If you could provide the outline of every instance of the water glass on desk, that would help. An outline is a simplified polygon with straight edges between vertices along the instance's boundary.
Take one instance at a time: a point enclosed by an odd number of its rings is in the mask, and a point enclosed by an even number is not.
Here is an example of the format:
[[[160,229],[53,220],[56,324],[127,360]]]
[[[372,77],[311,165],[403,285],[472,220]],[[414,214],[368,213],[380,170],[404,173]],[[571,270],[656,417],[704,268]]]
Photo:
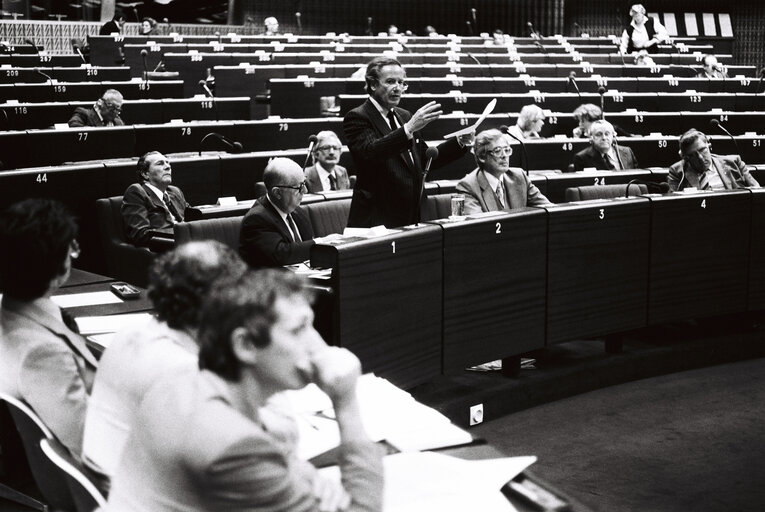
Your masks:
[[[462,194],[451,194],[451,212],[450,219],[460,219],[464,218],[464,212],[465,196]]]

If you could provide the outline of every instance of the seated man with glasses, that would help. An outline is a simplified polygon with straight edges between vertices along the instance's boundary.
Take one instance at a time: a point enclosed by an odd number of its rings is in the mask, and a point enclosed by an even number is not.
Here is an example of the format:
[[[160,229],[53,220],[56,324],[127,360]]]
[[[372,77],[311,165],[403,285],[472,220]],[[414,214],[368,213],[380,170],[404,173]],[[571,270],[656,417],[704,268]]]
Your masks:
[[[78,458],[82,450],[83,430],[89,397],[98,362],[86,345],[85,339],[69,327],[70,322],[51,298],[69,278],[73,260],[79,256],[80,250],[76,240],[78,228],[73,215],[60,203],[47,199],[29,199],[10,206],[0,214],[0,292],[3,298],[0,315],[0,391],[27,403],[61,442]]]
[[[68,123],[70,127],[93,127],[116,126],[122,126],[125,124],[119,116],[122,110],[123,97],[121,93],[114,89],[108,89],[104,93],[91,108],[87,109],[82,107],[77,108]]]
[[[705,134],[695,129],[690,129],[679,138],[679,153],[682,159],[670,167],[668,177],[668,184],[671,191],[680,191],[687,188],[694,188],[698,190],[721,190],[751,187],[759,187],[758,183],[750,174],[745,164],[738,155],[717,155],[710,152],[709,143]]]
[[[309,259],[310,248],[314,243],[314,233],[309,217],[299,206],[303,196],[307,191],[305,176],[299,164],[287,158],[279,157],[271,160],[264,171],[263,180],[267,190],[267,194],[258,199],[244,217],[240,233],[240,255],[251,267],[271,267],[299,263]]]
[[[317,193],[329,190],[341,190],[350,188],[350,182],[346,169],[338,164],[342,150],[342,145],[336,134],[331,131],[321,131],[316,135],[317,139],[313,153],[314,165],[305,169],[306,180],[309,193]]]
[[[578,172],[588,168],[593,168],[599,170],[613,170],[617,171],[638,168],[637,158],[631,148],[617,145],[615,129],[612,124],[604,120],[599,120],[591,123],[589,134],[591,146],[575,154],[573,162],[574,170]]]
[[[456,191],[465,195],[464,213],[468,215],[491,211],[508,211],[529,206],[543,206],[552,204],[529,179],[527,175],[521,170],[509,167],[509,158],[512,154],[511,137],[496,129],[481,131],[475,138],[474,152],[477,168],[465,176],[456,186]]]

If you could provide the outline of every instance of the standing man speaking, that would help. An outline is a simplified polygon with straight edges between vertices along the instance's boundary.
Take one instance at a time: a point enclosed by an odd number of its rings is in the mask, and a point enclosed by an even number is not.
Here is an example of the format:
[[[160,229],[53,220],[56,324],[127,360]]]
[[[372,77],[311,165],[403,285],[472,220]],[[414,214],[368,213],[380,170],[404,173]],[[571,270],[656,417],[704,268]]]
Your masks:
[[[441,105],[435,102],[429,102],[413,114],[397,106],[407,88],[405,71],[396,59],[379,57],[368,63],[365,78],[369,98],[360,106],[352,110],[345,116],[343,127],[356,167],[357,179],[354,189],[348,223],[348,227],[370,227],[382,224],[391,228],[419,222],[423,179],[427,163],[425,154],[428,146],[422,139],[420,131],[442,114]],[[432,161],[432,167],[437,168],[463,156],[474,139],[474,132],[445,142],[438,146],[438,156]]]

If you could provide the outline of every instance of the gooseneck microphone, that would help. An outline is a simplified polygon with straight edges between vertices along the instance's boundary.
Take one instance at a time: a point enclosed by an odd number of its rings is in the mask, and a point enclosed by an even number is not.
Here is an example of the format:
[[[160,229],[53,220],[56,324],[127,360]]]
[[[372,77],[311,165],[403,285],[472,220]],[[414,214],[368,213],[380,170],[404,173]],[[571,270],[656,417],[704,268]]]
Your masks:
[[[523,158],[521,161],[521,166],[528,177],[529,171],[529,164],[527,152],[525,147],[525,143],[523,142],[522,138],[519,138],[510,132],[508,125],[502,125],[498,128],[501,132],[511,137],[520,143],[523,156]],[[525,165],[523,164],[525,160]]]
[[[437,147],[428,147],[425,153],[426,161],[425,167],[423,171],[419,196],[418,196],[416,213],[417,217],[417,223],[418,225],[421,219],[422,198],[424,193],[424,189],[426,178],[432,164],[433,160],[438,157],[439,151]]]
[[[477,22],[477,11],[475,8],[471,8],[471,17],[472,23],[475,29],[477,30],[478,27]]]
[[[207,81],[203,79],[199,81],[199,84],[201,88],[205,91],[207,97],[214,98],[214,95],[212,91],[208,86]]]
[[[530,33],[530,37],[531,37],[536,40],[538,40],[542,38],[541,34],[535,30],[533,25],[532,22],[528,21],[527,20],[527,24],[526,24],[528,28]]]
[[[605,120],[604,96],[604,95],[606,91],[605,87],[601,86],[598,89],[598,94],[600,95],[600,99],[601,113],[602,111],[601,118],[603,120]]]
[[[739,147],[735,138],[717,119],[711,119],[709,122],[710,127],[716,128],[720,130],[726,134],[733,142],[736,149],[737,154],[741,154]]]
[[[572,70],[569,74],[568,78],[567,87],[567,93],[568,91],[568,87],[569,83],[572,84],[576,91],[577,95],[581,98],[580,89],[579,91],[578,85],[576,81],[576,72]]]
[[[140,25],[141,23],[140,17],[139,17],[137,8],[134,5],[132,8],[132,11],[135,17],[137,23]],[[140,31],[140,28],[139,29]]]
[[[295,16],[297,28],[298,35],[302,34],[301,12],[295,12]]]
[[[470,20],[468,20],[465,22],[467,27],[469,37],[474,35],[473,30],[473,26]]]
[[[167,17],[164,17],[162,21],[165,26],[165,30],[167,34],[171,33],[172,27],[172,26]]]
[[[222,43],[222,37],[220,32],[218,31],[217,30],[214,34],[216,38],[218,45],[221,45]]]
[[[148,52],[146,49],[142,49],[140,53],[142,59],[143,71],[142,76],[143,74],[143,80],[146,81],[148,80],[148,73],[147,58]]]
[[[315,134],[311,134],[308,139],[309,143],[306,156],[303,167],[304,169],[307,168],[315,145],[318,139]]]
[[[371,17],[367,17],[367,28],[365,33],[370,36],[374,35],[372,26],[373,22],[373,18],[370,16]]]
[[[39,57],[40,56],[40,52],[39,49],[36,44],[32,39],[24,39],[24,43],[28,44],[29,45],[34,49],[38,56]]]
[[[626,185],[625,199],[631,195],[629,194],[630,186],[634,184],[641,184],[646,186],[650,194],[652,190],[657,190],[661,195],[668,193],[670,190],[669,184],[665,182],[657,183],[649,181],[645,181],[638,179],[631,179]],[[639,195],[641,192],[638,188]]]
[[[202,146],[205,140],[209,138],[214,138],[218,140],[224,144],[227,148],[226,152],[233,153],[239,153],[242,151],[243,147],[241,143],[237,141],[232,141],[223,135],[215,132],[210,132],[203,136],[199,143],[199,156],[201,156],[202,150]]]

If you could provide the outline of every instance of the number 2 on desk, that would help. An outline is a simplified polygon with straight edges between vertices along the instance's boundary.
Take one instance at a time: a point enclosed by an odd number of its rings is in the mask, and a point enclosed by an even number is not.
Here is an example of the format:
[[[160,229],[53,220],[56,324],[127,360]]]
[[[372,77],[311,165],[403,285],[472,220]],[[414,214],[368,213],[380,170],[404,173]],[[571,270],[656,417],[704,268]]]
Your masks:
[[[502,223],[498,222],[495,224],[496,228],[495,234],[501,234],[501,224]]]
[[[396,243],[397,242],[393,241],[391,243],[392,250],[392,254],[395,254],[396,252]]]

